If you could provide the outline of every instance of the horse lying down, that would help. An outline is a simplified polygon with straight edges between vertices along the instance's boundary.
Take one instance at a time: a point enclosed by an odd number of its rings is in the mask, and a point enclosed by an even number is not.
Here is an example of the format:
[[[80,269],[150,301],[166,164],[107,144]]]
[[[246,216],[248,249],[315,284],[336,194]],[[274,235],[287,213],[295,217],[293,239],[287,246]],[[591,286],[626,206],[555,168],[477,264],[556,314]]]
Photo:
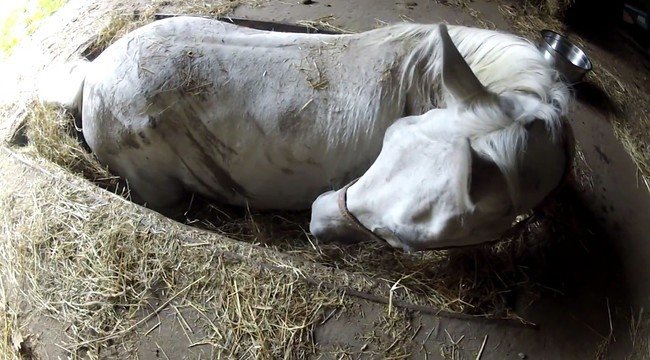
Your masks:
[[[532,44],[513,35],[457,26],[401,24],[352,35],[326,35],[265,32],[195,17],[178,17],[151,23],[119,39],[92,62],[81,61],[71,66],[66,80],[49,91],[46,82],[42,97],[81,112],[84,138],[100,162],[128,180],[133,191],[152,208],[163,210],[175,206],[194,191],[224,203],[260,209],[307,209],[312,203],[311,232],[320,240],[355,241],[378,238],[400,249],[415,250],[468,245],[489,241],[510,227],[515,216],[534,207],[559,184],[568,163],[567,131],[560,120],[567,110],[568,89]]]

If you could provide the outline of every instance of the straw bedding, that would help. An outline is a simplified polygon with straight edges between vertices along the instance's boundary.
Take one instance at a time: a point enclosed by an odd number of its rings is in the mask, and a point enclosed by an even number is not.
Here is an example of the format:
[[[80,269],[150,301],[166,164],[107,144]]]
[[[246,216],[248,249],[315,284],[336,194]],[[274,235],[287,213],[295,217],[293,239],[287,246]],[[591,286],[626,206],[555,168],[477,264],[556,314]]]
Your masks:
[[[191,308],[205,316],[197,326],[210,328],[205,337],[192,340],[209,344],[219,344],[215,354],[241,357],[253,349],[249,357],[276,358],[290,353],[292,358],[301,358],[313,349],[307,348],[310,330],[325,310],[345,305],[335,290],[321,289],[298,280],[299,276],[290,272],[273,272],[252,266],[246,262],[224,256],[229,250],[236,251],[236,247],[227,243],[215,244],[193,236],[194,243],[180,240],[188,235],[180,225],[161,223],[152,216],[105,197],[90,197],[82,190],[69,185],[70,178],[51,178],[48,184],[38,183],[26,188],[4,188],[0,198],[0,207],[13,211],[2,211],[2,235],[5,240],[0,247],[0,261],[5,277],[27,285],[21,288],[3,289],[3,297],[14,295],[29,302],[30,306],[69,326],[66,333],[70,338],[65,346],[73,355],[84,353],[92,358],[106,357],[108,349],[131,354],[134,344],[129,342],[129,331],[149,329],[156,322],[149,322],[139,329],[140,313],[156,313],[152,304],[155,299],[171,299],[174,307]],[[5,321],[5,332],[18,329]],[[121,349],[110,349],[114,342],[120,343]]]

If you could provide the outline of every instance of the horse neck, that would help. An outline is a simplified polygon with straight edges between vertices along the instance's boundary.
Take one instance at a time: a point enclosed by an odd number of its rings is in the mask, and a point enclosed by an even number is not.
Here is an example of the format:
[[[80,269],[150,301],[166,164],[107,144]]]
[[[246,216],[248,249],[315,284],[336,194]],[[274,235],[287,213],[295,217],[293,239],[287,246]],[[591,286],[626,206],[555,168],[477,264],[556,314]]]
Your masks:
[[[391,27],[385,37],[387,42],[392,42],[403,51],[398,78],[399,98],[398,103],[404,104],[404,115],[420,115],[433,108],[444,108],[452,97],[442,86],[442,47],[439,30],[439,25],[404,24]],[[465,49],[459,48],[461,55],[468,60],[470,66],[474,65],[471,58],[467,56]],[[450,34],[457,43],[454,31],[456,27],[450,26]]]
[[[404,104],[405,115],[419,115],[433,108],[443,107],[445,103],[441,79],[442,63],[442,56],[438,25],[408,25],[400,27],[398,32],[394,37],[407,44],[405,48],[399,73],[400,97]]]
[[[415,57],[415,52],[431,54],[437,58],[438,48],[427,48],[426,38],[432,33],[431,29],[437,29],[437,25],[410,25],[398,25],[377,29],[359,35],[357,45],[362,49],[367,46],[372,51],[378,48],[387,53],[382,55],[385,62],[385,73],[380,77],[378,87],[374,81],[360,86],[373,88],[372,95],[365,101],[358,101],[349,103],[345,106],[344,115],[345,121],[338,123],[326,123],[332,138],[338,139],[332,146],[339,146],[343,144],[353,144],[358,141],[366,142],[368,138],[378,142],[378,149],[381,144],[385,130],[397,120],[405,116],[416,114],[421,114],[433,108],[429,95],[434,86],[430,86],[432,81],[422,80],[426,75],[419,68],[425,65],[429,56]],[[358,136],[360,132],[364,136]]]
[[[482,29],[467,28],[460,26],[449,26],[449,33],[458,50],[478,78],[489,90],[499,94],[510,92],[528,93],[549,101],[554,101],[562,114],[566,113],[568,98],[568,92],[558,79],[556,73],[535,47],[527,41],[516,36]],[[442,69],[442,51],[438,25],[402,25],[397,28],[397,34],[393,36],[406,44],[400,71],[400,83],[403,93],[406,97],[406,107],[411,111],[410,115],[417,115],[433,108],[445,108],[452,100],[451,96],[442,85],[441,75]]]

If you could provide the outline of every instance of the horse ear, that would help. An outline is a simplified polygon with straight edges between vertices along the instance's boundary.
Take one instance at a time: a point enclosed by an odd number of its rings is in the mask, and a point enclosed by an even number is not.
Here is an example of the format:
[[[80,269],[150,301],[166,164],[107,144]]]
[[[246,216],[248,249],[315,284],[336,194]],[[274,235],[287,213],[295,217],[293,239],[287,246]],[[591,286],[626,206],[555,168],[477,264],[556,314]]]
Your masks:
[[[447,28],[446,24],[440,24],[439,27],[443,46],[442,79],[444,85],[456,99],[462,102],[466,102],[473,98],[487,93],[487,91],[473,72],[456,47],[450,37]]]

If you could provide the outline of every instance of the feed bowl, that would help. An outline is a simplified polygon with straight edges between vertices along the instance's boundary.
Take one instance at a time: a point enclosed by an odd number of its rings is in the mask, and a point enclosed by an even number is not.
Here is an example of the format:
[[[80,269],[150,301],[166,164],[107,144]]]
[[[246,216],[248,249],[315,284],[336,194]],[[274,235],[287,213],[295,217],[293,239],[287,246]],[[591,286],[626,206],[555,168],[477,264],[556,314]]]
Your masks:
[[[592,64],[585,52],[571,42],[565,37],[557,33],[550,30],[544,30],[541,32],[542,38],[539,48],[545,58],[553,63],[555,67],[561,74],[569,84],[578,83],[588,71],[592,70]]]

